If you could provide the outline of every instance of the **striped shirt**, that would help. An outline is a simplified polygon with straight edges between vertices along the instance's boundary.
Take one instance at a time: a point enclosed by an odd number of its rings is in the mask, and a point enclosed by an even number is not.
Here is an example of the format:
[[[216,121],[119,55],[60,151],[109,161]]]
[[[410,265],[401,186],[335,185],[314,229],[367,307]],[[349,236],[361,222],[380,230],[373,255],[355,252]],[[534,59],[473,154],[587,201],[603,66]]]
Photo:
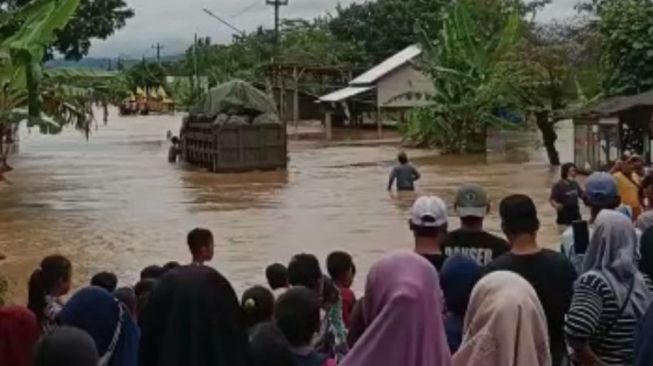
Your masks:
[[[590,272],[583,275],[579,280],[576,285],[571,307],[567,315],[565,323],[565,334],[570,341],[579,342],[587,341],[591,349],[605,365],[633,365],[634,340],[639,319],[633,315],[626,313],[618,314],[621,306],[610,286],[604,278],[595,272]],[[651,286],[647,279],[647,285]]]

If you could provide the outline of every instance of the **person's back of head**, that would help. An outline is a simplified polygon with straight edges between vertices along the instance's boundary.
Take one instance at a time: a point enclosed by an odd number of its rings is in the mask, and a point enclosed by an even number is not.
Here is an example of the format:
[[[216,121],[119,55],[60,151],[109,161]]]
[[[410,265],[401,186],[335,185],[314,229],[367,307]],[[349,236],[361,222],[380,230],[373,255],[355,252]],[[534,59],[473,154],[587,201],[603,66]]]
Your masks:
[[[573,174],[576,168],[576,167],[574,163],[566,163],[561,166],[560,171],[561,178],[562,180],[566,180],[570,178],[574,178],[574,174]]]
[[[71,263],[66,257],[59,255],[51,255],[43,259],[39,268],[34,271],[30,277],[28,287],[28,308],[34,312],[40,324],[43,322],[44,318],[43,312],[46,306],[45,295],[60,296],[66,294],[70,289],[71,283],[72,267]]]
[[[441,198],[433,196],[422,196],[417,199],[411,208],[409,225],[416,238],[426,238],[434,240],[443,240],[446,234],[447,230],[448,215],[446,205]]]
[[[250,347],[252,366],[296,366],[289,344],[285,337],[279,328],[274,322],[262,324],[251,336]]]
[[[275,300],[272,292],[266,288],[261,286],[254,286],[245,291],[243,294],[241,302],[241,306],[245,315],[245,321],[250,329],[256,325],[271,320],[274,312],[274,304]]]
[[[150,279],[157,279],[161,277],[163,275],[164,271],[162,267],[157,265],[150,265],[141,270],[140,274],[140,278],[141,280]]]
[[[113,293],[114,297],[120,301],[129,311],[133,318],[136,318],[138,313],[138,302],[136,294],[133,288],[129,287],[122,287],[116,289]]]
[[[501,201],[499,211],[502,222],[502,229],[509,239],[513,238],[519,235],[526,234],[533,235],[539,230],[540,224],[537,214],[536,206],[530,197],[522,194],[516,194],[508,196]]]
[[[461,220],[462,226],[465,229],[473,229],[478,230],[482,229],[484,219],[490,208],[490,202],[486,191],[481,185],[470,183],[466,183],[460,187],[457,193],[454,208]]]
[[[266,268],[266,277],[269,285],[272,290],[276,290],[280,288],[288,288],[288,271],[286,267],[282,264],[278,263],[274,263]]]
[[[407,155],[405,152],[401,152],[397,155],[397,159],[400,164],[407,164],[409,160],[408,159]]]
[[[163,265],[162,269],[164,274],[168,272],[169,271],[173,270],[176,268],[181,266],[181,264],[175,261],[170,261]]]
[[[335,251],[328,255],[326,262],[327,266],[327,270],[331,279],[339,285],[348,288],[352,285],[356,270],[351,255],[342,251]]]
[[[113,292],[116,289],[118,281],[117,277],[114,273],[108,272],[103,271],[103,272],[98,273],[92,277],[91,282],[90,281],[91,286],[101,287],[109,292]]]
[[[206,261],[210,261],[213,257],[214,251],[214,241],[213,236],[210,230],[202,228],[195,228],[189,232],[186,240],[194,261],[202,263]]]
[[[275,320],[277,325],[281,330],[290,344],[295,347],[302,347],[310,344],[313,337],[320,327],[320,301],[317,295],[312,291],[306,288],[300,287],[294,287],[285,292],[277,301],[275,311]]]
[[[322,276],[322,272],[320,268],[319,262],[315,256],[310,254],[296,254],[291,260],[288,266],[288,277],[290,285],[295,286],[303,286],[318,292],[321,292]]]
[[[40,335],[40,331],[36,317],[32,311],[22,306],[0,306],[0,365],[23,366],[30,366],[31,364],[33,347],[38,340]]]
[[[604,172],[597,172],[590,175],[586,181],[585,190],[585,203],[591,210],[593,219],[597,216],[600,211],[604,209],[615,209],[621,204],[621,200],[616,180],[612,175]]]
[[[444,263],[443,267],[440,274],[440,282],[442,290],[447,306],[447,310],[460,317],[464,317],[472,290],[480,278],[482,270],[478,263],[473,259],[463,255],[459,254],[448,258]]]
[[[99,357],[97,348],[93,339],[85,332],[77,328],[76,327],[59,327],[43,337],[39,342],[35,351],[34,366],[94,366],[98,365]]]

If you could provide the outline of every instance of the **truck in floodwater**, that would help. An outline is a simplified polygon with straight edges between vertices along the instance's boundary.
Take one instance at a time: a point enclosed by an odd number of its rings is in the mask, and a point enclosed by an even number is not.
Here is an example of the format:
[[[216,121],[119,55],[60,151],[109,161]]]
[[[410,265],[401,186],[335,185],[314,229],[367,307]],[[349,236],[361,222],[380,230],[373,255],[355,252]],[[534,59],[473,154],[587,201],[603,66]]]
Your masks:
[[[180,133],[180,151],[182,160],[194,166],[205,168],[213,172],[224,172],[285,169],[287,165],[287,147],[286,128],[280,120],[273,100],[263,92],[243,81],[235,80],[220,85],[209,90],[189,112],[188,116],[184,117]]]

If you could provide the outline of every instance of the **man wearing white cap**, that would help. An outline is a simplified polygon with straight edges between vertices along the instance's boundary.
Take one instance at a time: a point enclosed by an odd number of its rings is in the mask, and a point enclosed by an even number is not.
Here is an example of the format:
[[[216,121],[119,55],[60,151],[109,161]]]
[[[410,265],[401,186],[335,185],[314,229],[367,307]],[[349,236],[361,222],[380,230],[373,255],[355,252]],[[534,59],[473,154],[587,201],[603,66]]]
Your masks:
[[[439,272],[445,259],[442,249],[442,244],[447,234],[447,219],[448,217],[446,204],[441,198],[433,196],[422,196],[415,201],[411,209],[411,216],[409,222],[409,226],[415,237],[415,252],[431,262]]]

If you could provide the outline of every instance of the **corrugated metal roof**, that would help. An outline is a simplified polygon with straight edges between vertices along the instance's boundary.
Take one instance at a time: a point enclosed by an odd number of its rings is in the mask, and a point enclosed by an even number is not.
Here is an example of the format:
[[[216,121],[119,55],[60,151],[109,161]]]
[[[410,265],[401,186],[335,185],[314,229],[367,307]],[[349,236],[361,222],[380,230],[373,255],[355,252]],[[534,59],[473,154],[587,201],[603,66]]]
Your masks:
[[[373,89],[373,87],[348,87],[341,89],[331,93],[323,96],[319,98],[319,102],[337,102],[351,97]]]
[[[399,52],[352,80],[348,85],[355,86],[368,85],[374,83],[381,78],[394,70],[400,66],[420,55],[422,51],[419,45],[411,45]]]
[[[601,116],[610,116],[635,107],[646,106],[653,106],[653,90],[651,90],[640,94],[628,96],[618,96],[609,98],[581,110],[580,115],[587,114],[595,114]]]

